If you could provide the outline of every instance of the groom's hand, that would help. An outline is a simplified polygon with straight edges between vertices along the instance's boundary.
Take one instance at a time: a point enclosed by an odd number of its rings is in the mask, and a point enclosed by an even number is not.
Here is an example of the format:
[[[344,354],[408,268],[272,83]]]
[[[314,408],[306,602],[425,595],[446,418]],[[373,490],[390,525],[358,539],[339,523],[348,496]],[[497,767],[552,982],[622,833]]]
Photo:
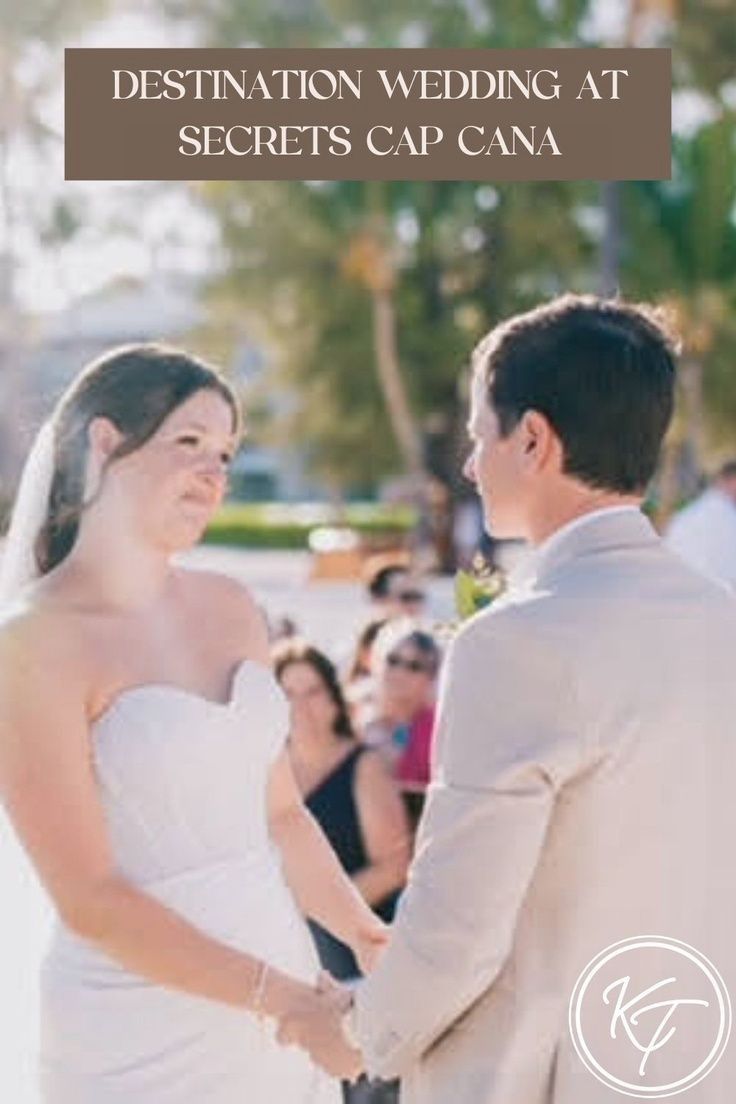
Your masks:
[[[317,989],[301,995],[285,1012],[280,1018],[277,1034],[278,1041],[284,1045],[295,1044],[306,1050],[314,1062],[332,1076],[345,1080],[354,1080],[364,1068],[361,1052],[351,1046],[344,1037],[341,1021],[351,1002],[349,990],[335,982],[329,974],[322,972]]]

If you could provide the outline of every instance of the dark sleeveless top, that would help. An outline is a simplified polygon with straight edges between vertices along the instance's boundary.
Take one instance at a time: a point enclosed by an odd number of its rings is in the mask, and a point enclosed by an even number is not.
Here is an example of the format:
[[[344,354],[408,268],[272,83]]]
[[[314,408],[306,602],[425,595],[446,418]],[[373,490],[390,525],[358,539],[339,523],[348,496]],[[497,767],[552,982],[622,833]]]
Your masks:
[[[355,795],[355,772],[359,759],[369,749],[359,745],[353,750],[304,798],[305,804],[320,825],[346,873],[352,875],[370,864],[363,838]],[[322,965],[336,977],[342,979],[358,976],[360,972],[350,949],[311,920],[310,927],[315,940]],[[373,911],[388,923],[392,919],[399,893],[395,892],[373,907]]]

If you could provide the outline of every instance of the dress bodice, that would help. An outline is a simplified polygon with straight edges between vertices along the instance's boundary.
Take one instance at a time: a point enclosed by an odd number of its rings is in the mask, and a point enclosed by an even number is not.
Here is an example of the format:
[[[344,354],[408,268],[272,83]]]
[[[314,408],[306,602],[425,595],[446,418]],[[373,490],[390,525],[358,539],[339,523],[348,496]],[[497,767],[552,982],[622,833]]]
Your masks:
[[[173,685],[151,683],[122,690],[93,725],[93,761],[115,861],[124,875],[140,884],[231,861],[262,861],[271,849],[266,822],[266,795],[269,769],[284,743],[288,728],[288,704],[270,669],[257,662],[245,659],[235,670],[229,700],[222,704]]]
[[[309,931],[285,877],[280,852],[268,833],[267,796],[269,770],[284,744],[289,722],[288,703],[268,667],[246,659],[236,669],[228,702],[219,703],[173,685],[150,683],[119,692],[92,727],[93,764],[114,861],[122,876],[217,942],[260,959],[308,984],[315,984],[319,966]],[[43,1104],[202,1104],[230,1104],[247,1099],[295,1104],[337,1104],[340,1087],[311,1063],[305,1052],[278,1046],[273,1023],[261,1023],[248,1010],[159,983],[130,969],[95,941],[80,937],[58,920],[41,969]]]

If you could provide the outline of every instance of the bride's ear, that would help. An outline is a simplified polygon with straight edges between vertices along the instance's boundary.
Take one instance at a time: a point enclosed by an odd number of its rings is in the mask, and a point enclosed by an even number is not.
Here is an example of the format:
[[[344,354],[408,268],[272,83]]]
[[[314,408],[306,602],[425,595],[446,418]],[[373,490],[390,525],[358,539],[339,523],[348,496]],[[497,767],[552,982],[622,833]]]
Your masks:
[[[85,498],[96,493],[99,486],[102,473],[107,463],[123,439],[123,435],[111,420],[103,416],[99,416],[92,419],[88,427],[88,443],[87,482]]]

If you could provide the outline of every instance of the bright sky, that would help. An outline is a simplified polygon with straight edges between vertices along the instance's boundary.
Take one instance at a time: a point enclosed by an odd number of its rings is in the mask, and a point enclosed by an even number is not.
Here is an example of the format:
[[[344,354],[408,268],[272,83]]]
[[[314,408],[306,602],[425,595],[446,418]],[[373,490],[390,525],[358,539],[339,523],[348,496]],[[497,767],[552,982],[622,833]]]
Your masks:
[[[32,313],[54,311],[72,300],[103,286],[117,276],[145,277],[155,264],[185,272],[206,270],[218,243],[216,227],[194,201],[186,184],[154,183],[63,181],[63,102],[61,69],[56,89],[44,106],[44,121],[60,138],[53,149],[49,143],[42,162],[32,149],[15,149],[10,167],[17,217],[13,221],[13,238],[19,262],[14,291],[21,306]],[[69,46],[181,46],[190,44],[191,38],[182,26],[171,27],[155,16],[128,12],[102,22],[83,35],[64,43]],[[23,215],[24,211],[39,211],[51,206],[56,196],[80,210],[86,224],[69,245],[54,249],[38,244]],[[37,70],[46,59],[30,58],[26,64]]]

